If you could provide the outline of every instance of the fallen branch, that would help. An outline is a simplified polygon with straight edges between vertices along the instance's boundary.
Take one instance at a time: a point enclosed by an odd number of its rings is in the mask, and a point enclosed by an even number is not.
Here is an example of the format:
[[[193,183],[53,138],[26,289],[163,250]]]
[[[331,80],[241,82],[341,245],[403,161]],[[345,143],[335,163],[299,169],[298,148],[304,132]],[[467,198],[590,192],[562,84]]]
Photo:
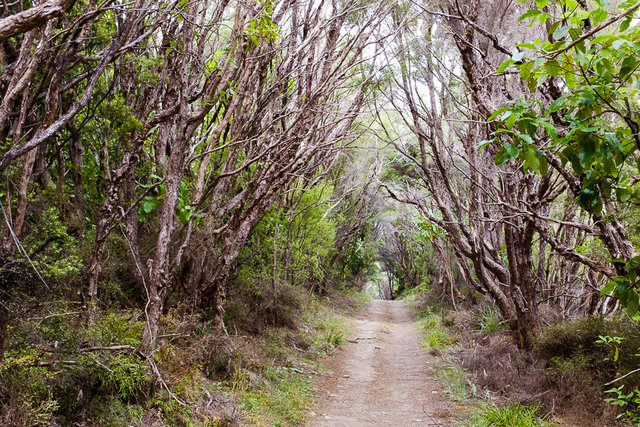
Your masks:
[[[82,352],[103,351],[109,351],[132,350],[132,351],[136,350],[136,348],[130,345],[118,345],[114,346],[98,346],[92,347],[82,348],[78,351]]]
[[[617,378],[603,385],[608,386],[625,378],[635,373],[640,372],[640,368],[633,370],[624,375]]]

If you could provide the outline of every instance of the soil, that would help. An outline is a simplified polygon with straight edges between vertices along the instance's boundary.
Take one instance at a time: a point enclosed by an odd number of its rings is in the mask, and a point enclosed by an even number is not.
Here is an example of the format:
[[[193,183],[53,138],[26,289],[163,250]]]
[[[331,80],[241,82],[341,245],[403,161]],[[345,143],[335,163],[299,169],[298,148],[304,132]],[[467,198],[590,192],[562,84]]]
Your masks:
[[[413,318],[402,301],[373,300],[369,302],[359,317],[353,320],[353,333],[344,349],[328,363],[328,372],[318,378],[317,403],[305,426],[326,426],[357,427],[369,425],[382,426],[386,425],[405,426],[417,425],[436,426],[448,426],[453,424],[452,416],[458,411],[453,403],[447,401],[435,379],[432,367],[436,361],[435,356],[428,354],[421,344]]]

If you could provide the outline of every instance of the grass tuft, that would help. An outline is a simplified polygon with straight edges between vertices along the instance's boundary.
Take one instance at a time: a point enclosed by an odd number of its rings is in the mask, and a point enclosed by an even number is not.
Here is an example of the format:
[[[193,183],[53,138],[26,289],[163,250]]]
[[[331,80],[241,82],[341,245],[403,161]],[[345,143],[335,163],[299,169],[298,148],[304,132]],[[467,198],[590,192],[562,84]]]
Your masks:
[[[242,394],[242,407],[249,412],[248,418],[251,423],[258,426],[277,425],[282,425],[284,420],[292,425],[303,423],[305,414],[313,399],[313,387],[311,381],[301,372],[282,367],[280,368],[267,368],[263,373],[264,382],[260,388],[250,387]]]
[[[501,318],[499,311],[494,307],[490,306],[486,306],[482,308],[482,309],[477,318],[476,325],[477,329],[484,332],[491,333],[501,332],[505,327],[504,323]]]
[[[464,401],[467,397],[467,385],[464,370],[460,367],[456,365],[450,365],[448,366],[442,366],[435,369],[438,381],[442,388],[444,394],[458,401]]]
[[[418,328],[423,331],[422,345],[426,347],[439,350],[443,350],[454,342],[454,338],[446,327],[442,323],[442,319],[440,315],[433,313],[431,313],[422,318],[418,327]]]
[[[489,404],[482,408],[461,425],[472,427],[552,427],[554,424],[546,420],[548,414],[542,414],[539,405],[524,406],[516,403],[512,403],[500,408],[493,404]]]

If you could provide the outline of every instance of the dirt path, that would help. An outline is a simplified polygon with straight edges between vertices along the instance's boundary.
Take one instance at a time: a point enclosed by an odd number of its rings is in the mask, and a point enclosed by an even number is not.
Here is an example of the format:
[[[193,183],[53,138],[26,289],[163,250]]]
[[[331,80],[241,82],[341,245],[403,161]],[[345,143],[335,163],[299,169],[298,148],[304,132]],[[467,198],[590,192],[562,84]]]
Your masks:
[[[444,426],[451,425],[450,407],[434,379],[431,366],[435,360],[420,346],[419,337],[412,317],[402,301],[389,301],[375,300],[369,302],[361,317],[354,320],[354,331],[344,351],[340,352],[329,364],[329,372],[319,379],[316,409],[308,416],[307,426],[346,426],[353,427],[381,425],[409,426],[413,425]]]

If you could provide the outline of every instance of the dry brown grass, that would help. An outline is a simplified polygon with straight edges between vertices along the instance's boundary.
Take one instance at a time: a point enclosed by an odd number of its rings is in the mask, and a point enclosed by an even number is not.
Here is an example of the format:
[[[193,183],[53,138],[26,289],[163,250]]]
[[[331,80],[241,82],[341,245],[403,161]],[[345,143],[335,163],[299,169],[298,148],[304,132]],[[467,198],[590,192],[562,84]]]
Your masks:
[[[559,360],[553,361],[542,358],[539,354],[520,351],[507,333],[491,334],[475,331],[466,330],[459,341],[468,344],[457,349],[456,356],[475,384],[479,394],[490,393],[500,402],[517,402],[524,405],[541,404],[546,411],[552,412],[554,416],[562,420],[562,425],[593,426],[614,426],[625,425],[616,421],[616,408],[604,402],[605,395],[602,391],[602,384],[596,380],[586,358],[579,356],[567,359],[563,363]]]

